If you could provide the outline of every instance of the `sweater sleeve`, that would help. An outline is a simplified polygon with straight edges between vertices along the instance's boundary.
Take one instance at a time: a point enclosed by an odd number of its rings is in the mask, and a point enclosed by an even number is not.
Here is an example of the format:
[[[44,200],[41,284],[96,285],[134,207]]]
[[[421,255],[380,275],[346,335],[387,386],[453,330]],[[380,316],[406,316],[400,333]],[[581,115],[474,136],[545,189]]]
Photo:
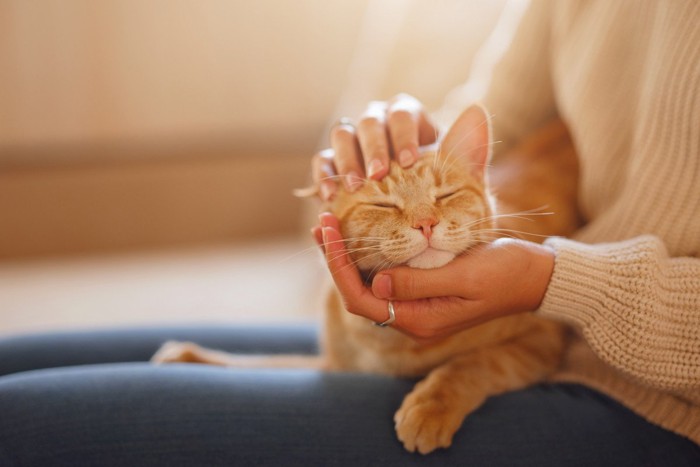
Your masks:
[[[546,243],[556,251],[555,268],[546,294],[538,313],[543,316],[566,322],[578,328],[592,349],[601,359],[629,376],[655,388],[680,393],[700,389],[700,258],[670,258],[663,243],[655,236],[641,236],[626,241],[604,244],[589,245],[561,238],[550,238]]]

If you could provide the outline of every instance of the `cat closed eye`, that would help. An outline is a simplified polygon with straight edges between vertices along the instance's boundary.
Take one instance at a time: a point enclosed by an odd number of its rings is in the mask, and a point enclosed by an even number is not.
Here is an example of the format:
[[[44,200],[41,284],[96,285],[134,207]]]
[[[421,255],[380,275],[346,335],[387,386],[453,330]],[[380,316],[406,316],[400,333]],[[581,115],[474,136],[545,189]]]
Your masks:
[[[436,199],[436,200],[441,201],[439,200],[444,200],[453,196],[457,194],[459,192],[455,191],[451,191],[453,192],[448,192],[437,196]]]
[[[397,205],[390,203],[371,203],[371,206],[380,208],[391,209],[397,209],[398,207]]]

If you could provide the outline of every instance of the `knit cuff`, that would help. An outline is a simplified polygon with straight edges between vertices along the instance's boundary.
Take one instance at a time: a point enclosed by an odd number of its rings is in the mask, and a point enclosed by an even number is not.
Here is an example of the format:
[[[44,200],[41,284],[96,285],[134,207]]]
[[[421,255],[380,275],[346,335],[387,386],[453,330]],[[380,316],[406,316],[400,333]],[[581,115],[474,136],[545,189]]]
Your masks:
[[[556,237],[549,239],[544,243],[555,251],[555,267],[546,293],[540,308],[536,311],[542,316],[565,322],[580,328],[586,328],[602,315],[614,312],[621,321],[634,321],[633,317],[625,315],[634,309],[638,310],[645,306],[635,307],[636,302],[645,302],[653,292],[649,279],[654,277],[660,259],[666,256],[665,247],[658,238],[651,236],[641,236],[629,240],[613,243],[591,245]]]

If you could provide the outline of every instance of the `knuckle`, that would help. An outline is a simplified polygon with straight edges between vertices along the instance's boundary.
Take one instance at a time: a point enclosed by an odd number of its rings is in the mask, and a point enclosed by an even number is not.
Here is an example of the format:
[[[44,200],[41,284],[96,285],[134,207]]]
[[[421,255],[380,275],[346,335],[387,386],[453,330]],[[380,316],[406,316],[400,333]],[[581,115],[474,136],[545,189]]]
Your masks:
[[[388,122],[390,126],[402,126],[414,123],[414,114],[410,110],[401,108],[399,109],[395,109],[390,112],[388,116]]]
[[[358,122],[357,126],[360,131],[372,130],[378,127],[383,125],[382,120],[376,115],[364,115]]]
[[[354,315],[360,315],[362,314],[358,307],[357,308],[357,304],[352,301],[345,298],[343,300],[343,305],[345,309],[345,310]]]
[[[334,156],[335,152],[332,148],[325,148],[317,153],[315,156],[319,159],[328,160],[332,160]]]
[[[416,281],[412,274],[400,274],[396,283],[397,291],[402,297],[411,298],[416,297]]]
[[[353,128],[349,126],[343,125],[334,126],[331,130],[330,135],[332,142],[346,142],[353,141],[355,134]]]

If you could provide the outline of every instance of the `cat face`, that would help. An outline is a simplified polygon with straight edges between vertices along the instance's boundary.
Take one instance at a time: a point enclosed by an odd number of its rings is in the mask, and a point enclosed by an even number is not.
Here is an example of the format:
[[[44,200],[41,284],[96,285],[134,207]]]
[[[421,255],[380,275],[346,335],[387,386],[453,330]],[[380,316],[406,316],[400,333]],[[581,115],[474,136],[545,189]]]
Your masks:
[[[412,168],[403,169],[392,161],[389,174],[382,181],[368,181],[354,193],[340,191],[330,209],[339,219],[342,233],[351,257],[365,277],[369,278],[378,270],[398,265],[420,268],[433,268],[443,266],[470,247],[490,236],[485,230],[492,227],[493,208],[486,181],[485,168],[489,155],[489,135],[488,120],[482,108],[474,106],[467,110],[450,129],[437,151],[427,151]]]

